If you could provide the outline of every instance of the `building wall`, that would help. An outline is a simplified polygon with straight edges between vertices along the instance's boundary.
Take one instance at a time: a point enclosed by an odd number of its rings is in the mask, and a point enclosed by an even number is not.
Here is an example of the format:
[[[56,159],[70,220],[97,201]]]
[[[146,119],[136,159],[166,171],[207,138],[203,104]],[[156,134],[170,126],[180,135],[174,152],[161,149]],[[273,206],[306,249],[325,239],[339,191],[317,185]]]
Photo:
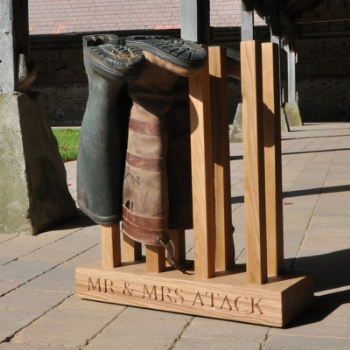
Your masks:
[[[297,88],[301,113],[305,122],[329,121],[350,121],[350,36],[345,36],[346,32],[342,32],[339,37],[335,31],[330,38],[320,38],[316,37],[304,38],[297,41],[298,60],[297,67]],[[32,88],[43,93],[45,103],[52,125],[80,125],[82,120],[88,95],[87,78],[84,70],[81,37],[71,36],[59,37],[47,36],[46,38],[34,39],[30,40],[31,53],[38,66],[38,75]],[[237,105],[241,101],[240,82],[229,77],[229,99],[230,123],[232,123]],[[231,31],[229,35],[218,32],[214,35],[214,43],[239,50],[239,27]],[[286,55],[282,52],[282,85],[286,92]],[[269,35],[266,28],[256,32],[256,37],[263,41],[268,40]]]
[[[30,41],[31,54],[37,65],[37,77],[32,86],[33,89],[42,93],[44,98],[46,108],[52,125],[80,125],[82,120],[86,104],[88,93],[87,78],[84,69],[82,47],[80,38],[76,38],[69,40],[48,41],[49,37],[45,40]]]
[[[296,66],[297,80],[297,88],[299,99],[299,106],[304,122],[331,121],[350,121],[350,41],[349,37],[334,37],[332,38],[315,38],[311,40],[304,39],[298,41],[298,62]]]

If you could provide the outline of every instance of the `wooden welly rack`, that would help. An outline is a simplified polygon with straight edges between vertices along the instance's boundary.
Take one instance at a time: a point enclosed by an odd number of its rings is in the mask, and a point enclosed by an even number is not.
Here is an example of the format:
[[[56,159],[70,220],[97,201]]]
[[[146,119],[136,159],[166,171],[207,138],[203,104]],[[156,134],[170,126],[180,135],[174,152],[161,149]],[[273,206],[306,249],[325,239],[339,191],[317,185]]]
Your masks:
[[[225,47],[209,47],[208,60],[200,74],[190,79],[191,137],[194,243],[194,273],[183,274],[166,263],[165,249],[156,247],[146,247],[146,259],[142,260],[141,245],[123,235],[123,255],[121,250],[119,225],[102,228],[102,261],[88,264],[76,269],[76,287],[78,296],[87,299],[230,320],[282,327],[303,311],[311,304],[313,296],[313,275],[309,273],[284,270],[281,149],[279,76],[278,69],[278,48],[275,44],[256,41],[241,42],[241,67],[243,134],[245,219],[246,223],[246,265],[235,265],[233,257],[234,246],[232,236],[228,123],[227,60]],[[185,263],[185,232],[180,230],[172,230],[168,233],[176,246],[176,259],[181,263]]]

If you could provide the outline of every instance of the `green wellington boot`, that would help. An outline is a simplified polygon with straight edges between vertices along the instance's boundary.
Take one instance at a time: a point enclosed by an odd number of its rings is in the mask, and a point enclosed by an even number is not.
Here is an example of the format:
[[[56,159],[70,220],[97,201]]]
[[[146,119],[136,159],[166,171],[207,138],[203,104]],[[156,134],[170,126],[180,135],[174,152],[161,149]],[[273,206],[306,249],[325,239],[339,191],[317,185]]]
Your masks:
[[[136,47],[126,47],[121,45],[117,35],[94,35],[83,37],[84,55],[84,61],[89,83],[89,95],[87,105],[82,124],[77,165],[77,181],[78,205],[89,217],[99,224],[107,226],[119,222],[122,218],[122,190],[127,138],[128,119],[130,110],[129,98],[124,87],[126,82],[134,81],[139,77],[144,60],[141,50]]]
[[[129,133],[123,193],[123,231],[134,240],[150,245],[160,246],[168,241],[169,213],[168,179],[167,168],[168,130],[167,114],[173,103],[173,88],[180,76],[187,77],[198,74],[207,59],[207,53],[203,48],[192,42],[167,37],[139,36],[139,37],[126,37],[126,46],[131,47],[138,47],[143,50],[145,61],[140,78],[136,81],[128,84],[129,94],[134,103],[130,114]]]

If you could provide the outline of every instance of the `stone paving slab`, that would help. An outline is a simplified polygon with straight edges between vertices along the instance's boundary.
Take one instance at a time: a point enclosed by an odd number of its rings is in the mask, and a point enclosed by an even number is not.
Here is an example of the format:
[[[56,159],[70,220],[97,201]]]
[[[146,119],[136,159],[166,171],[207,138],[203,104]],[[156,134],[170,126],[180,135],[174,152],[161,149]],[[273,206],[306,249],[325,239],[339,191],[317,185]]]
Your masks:
[[[0,350],[78,350],[78,348],[72,348],[51,346],[41,345],[20,344],[13,343],[4,343],[0,344]]]
[[[40,317],[44,312],[36,311],[10,310],[0,310],[0,342],[2,342],[13,336],[17,332],[23,328],[30,324],[36,319]]]
[[[247,340],[248,341],[241,341],[229,339],[196,338],[195,338],[181,338],[176,344],[176,346],[172,349],[179,350],[192,350],[196,349],[205,350],[260,350],[261,346],[259,342],[255,342]]]
[[[23,288],[19,288],[0,299],[0,309],[11,310],[43,311],[41,312],[47,311],[51,309],[62,302],[72,294],[69,292],[61,292],[33,291],[29,292]]]
[[[0,235],[0,350],[111,349],[202,349],[250,349],[264,350],[279,349],[350,349],[350,219],[350,128],[348,123],[310,125],[292,128],[292,132],[283,135],[283,164],[285,268],[312,271],[315,279],[315,294],[313,306],[283,329],[259,326],[123,306],[78,299],[75,294],[75,268],[89,262],[101,259],[100,227],[83,215],[35,237],[18,235]],[[245,263],[245,230],[242,144],[231,144],[232,218],[235,229],[234,235],[237,264]],[[75,162],[66,163],[67,179],[72,196],[76,199]],[[186,249],[188,258],[193,258],[193,231],[189,229],[186,233]]]
[[[74,307],[74,303],[67,300],[37,320],[27,327],[16,334],[12,341],[16,343],[36,344],[56,346],[77,347],[83,347],[87,344],[89,340],[95,337],[99,333],[125,309],[124,307],[99,303],[86,303],[84,307]],[[99,304],[99,308],[95,307]]]
[[[297,336],[271,336],[267,341],[266,345],[264,350],[292,350],[290,349],[307,350],[313,349],[322,350],[349,350],[349,341],[346,339],[341,339],[321,337]]]
[[[0,280],[23,281],[23,282],[31,280],[58,265],[54,262],[38,261],[14,261],[0,267]]]
[[[104,349],[108,350],[121,349],[135,349],[154,350],[167,349],[171,348],[173,344],[181,333],[184,327],[191,321],[191,317],[183,315],[144,309],[140,309],[129,307],[99,335],[90,343],[87,349]],[[120,334],[124,335],[121,338]]]
[[[22,287],[24,290],[39,291],[52,291],[71,292],[75,292],[75,274],[73,270],[69,269],[60,268],[56,268],[42,275],[26,284]]]
[[[12,290],[17,289],[22,283],[23,282],[16,281],[0,280],[0,296],[6,294]]]

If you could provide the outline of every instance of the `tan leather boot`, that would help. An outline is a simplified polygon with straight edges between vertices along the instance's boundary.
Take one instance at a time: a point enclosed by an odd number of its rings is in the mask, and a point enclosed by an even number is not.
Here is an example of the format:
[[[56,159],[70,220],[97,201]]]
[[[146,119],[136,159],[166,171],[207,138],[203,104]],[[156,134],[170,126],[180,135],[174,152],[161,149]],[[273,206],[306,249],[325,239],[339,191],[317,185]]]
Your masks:
[[[167,162],[168,136],[166,114],[173,104],[173,88],[177,81],[179,76],[188,77],[198,74],[206,59],[206,51],[195,43],[164,37],[148,37],[132,37],[126,38],[127,46],[141,48],[145,57],[145,64],[138,80],[129,84],[129,94],[134,103],[130,116],[128,146],[124,180],[123,203],[123,231],[134,240],[150,245],[161,246],[159,241],[168,242],[169,212],[168,177],[166,166]]]

